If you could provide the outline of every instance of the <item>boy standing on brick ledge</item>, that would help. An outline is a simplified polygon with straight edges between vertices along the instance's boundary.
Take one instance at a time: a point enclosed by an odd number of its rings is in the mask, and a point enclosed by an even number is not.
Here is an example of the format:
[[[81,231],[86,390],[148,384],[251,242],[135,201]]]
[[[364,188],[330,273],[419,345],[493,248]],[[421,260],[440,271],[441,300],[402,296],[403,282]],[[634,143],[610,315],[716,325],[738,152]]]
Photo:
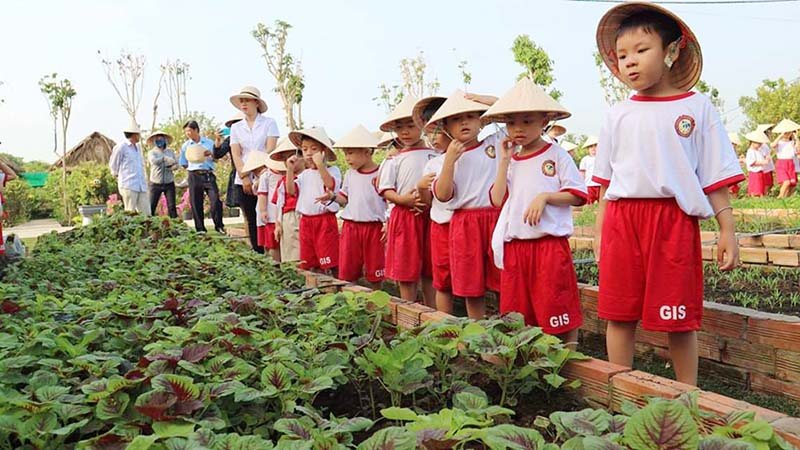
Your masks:
[[[640,320],[645,330],[667,332],[670,354],[678,381],[696,386],[698,361],[697,331],[701,328],[703,289],[702,255],[698,219],[714,216],[719,223],[718,264],[721,270],[732,270],[738,263],[738,249],[728,187],[745,180],[719,114],[706,96],[690,91],[699,79],[702,67],[702,54],[696,37],[681,19],[668,10],[650,3],[628,2],[610,9],[600,21],[596,35],[600,54],[612,73],[637,93],[632,98],[615,105],[607,117],[599,139],[593,179],[602,186],[596,224],[595,252],[600,272],[598,316],[608,321],[607,348],[610,362],[631,367],[633,362],[636,325]]]

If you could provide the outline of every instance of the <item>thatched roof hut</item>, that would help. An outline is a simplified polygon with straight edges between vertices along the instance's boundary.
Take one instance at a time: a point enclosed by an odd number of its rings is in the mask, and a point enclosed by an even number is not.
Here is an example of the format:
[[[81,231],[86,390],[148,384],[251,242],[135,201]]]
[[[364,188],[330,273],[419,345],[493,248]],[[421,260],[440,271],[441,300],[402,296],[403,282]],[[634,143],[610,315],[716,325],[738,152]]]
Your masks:
[[[19,166],[13,161],[0,155],[0,161],[1,161],[7,165],[17,176],[20,176],[23,171],[21,167]]]
[[[82,163],[89,162],[95,162],[103,164],[108,164],[113,149],[116,144],[113,140],[98,132],[93,132],[68,151],[65,156],[67,168],[74,167]],[[62,157],[51,166],[54,168],[60,168],[62,163]]]

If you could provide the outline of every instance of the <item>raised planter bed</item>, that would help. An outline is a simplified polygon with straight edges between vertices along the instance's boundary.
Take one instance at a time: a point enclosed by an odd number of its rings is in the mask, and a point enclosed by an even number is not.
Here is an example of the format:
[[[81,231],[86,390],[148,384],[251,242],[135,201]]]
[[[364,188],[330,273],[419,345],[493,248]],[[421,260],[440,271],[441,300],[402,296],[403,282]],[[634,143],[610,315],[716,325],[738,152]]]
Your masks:
[[[581,382],[578,392],[586,399],[617,412],[621,411],[623,403],[627,400],[642,405],[645,397],[676,398],[684,392],[699,391],[699,405],[701,409],[722,416],[742,411],[753,411],[757,417],[770,423],[783,438],[796,447],[800,446],[800,419],[789,417],[784,414],[710,392],[701,391],[697,388],[661,377],[630,369],[597,359],[591,358],[585,361],[570,362],[563,370],[564,376]],[[390,305],[392,313],[386,320],[405,328],[412,328],[429,321],[444,320],[452,316],[434,310],[421,304],[411,303],[392,297]],[[339,281],[327,276],[301,270],[305,275],[308,286],[333,286],[344,291],[357,292],[370,292],[368,288]],[[769,340],[781,337],[793,330],[773,326],[754,316],[754,334]],[[584,305],[596,303],[596,289],[582,285],[581,290]],[[597,329],[599,320],[587,321],[589,328]],[[707,426],[719,425],[715,418],[706,421]],[[735,323],[736,312],[732,312],[733,316],[722,316]],[[800,333],[796,334],[794,343],[800,341]],[[725,327],[727,334],[732,331]],[[797,323],[800,327],[800,318]]]

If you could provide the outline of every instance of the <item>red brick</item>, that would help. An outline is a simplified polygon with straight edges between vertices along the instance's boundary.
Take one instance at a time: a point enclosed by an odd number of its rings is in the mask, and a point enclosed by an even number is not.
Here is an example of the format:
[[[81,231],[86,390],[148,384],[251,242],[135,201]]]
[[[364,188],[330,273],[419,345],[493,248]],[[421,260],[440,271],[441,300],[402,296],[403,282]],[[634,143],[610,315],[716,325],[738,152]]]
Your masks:
[[[706,261],[710,261],[714,259],[714,252],[715,246],[707,245],[705,245],[701,247],[702,260]]]
[[[786,397],[800,402],[800,384],[796,383],[786,382],[775,379],[768,376],[753,372],[750,377],[751,389],[755,391]]]
[[[758,344],[752,344],[740,339],[723,338],[720,353],[720,361],[733,366],[744,368],[749,371],[756,371],[765,374],[775,374],[775,351],[772,347]]]
[[[709,421],[705,421],[707,425],[724,425],[724,417],[731,413],[742,411],[749,411],[756,412],[756,418],[770,422],[787,417],[786,415],[778,412],[756,406],[743,401],[731,398],[711,392],[702,391],[698,398],[698,404],[701,409],[705,411],[711,412],[718,416]]]
[[[740,247],[763,247],[764,245],[762,237],[758,236],[745,236],[738,239]]]
[[[790,247],[796,249],[800,249],[800,234],[796,234],[798,235],[790,235],[789,241],[790,245]]]
[[[581,327],[582,330],[590,332],[597,334],[605,334],[606,330],[606,322],[603,320],[598,318],[596,311],[588,309],[584,309],[583,314],[583,324]]]
[[[783,266],[796,267],[800,266],[800,251],[793,249],[768,249],[768,258],[770,263],[774,265]]]
[[[762,236],[762,241],[764,246],[770,248],[790,248],[790,239],[789,235],[783,234],[770,234]]]
[[[420,325],[420,317],[422,313],[429,312],[433,312],[434,310],[426,306],[416,303],[410,303],[406,304],[398,304],[397,309],[397,325],[404,328],[413,328]]]
[[[638,329],[636,332],[636,341],[656,346],[663,347],[668,347],[668,340],[667,333],[663,332],[659,332],[649,331],[642,329]]]
[[[311,288],[317,287],[318,283],[318,278],[317,278],[319,275],[309,271],[301,271],[305,278],[305,286]]]
[[[800,382],[800,353],[779,349],[776,351],[776,360],[775,364],[776,368],[776,378],[787,381]]]
[[[433,322],[438,322],[454,318],[455,317],[451,315],[440,311],[435,311],[431,312],[425,312],[420,315],[420,323]]]
[[[785,318],[786,320],[777,320],[777,317],[751,317],[748,321],[748,327],[746,336],[748,341],[767,345],[771,345],[781,349],[792,350],[800,349],[800,319],[789,316],[782,316],[781,319]]]
[[[790,444],[796,448],[800,448],[800,418],[785,417],[772,422],[771,424],[777,433]]]
[[[744,314],[745,309],[711,302],[705,302],[704,306],[702,327],[703,331],[725,337],[740,338],[744,337],[746,329],[748,316]]]
[[[599,295],[599,287],[597,286],[587,286],[583,288],[580,290],[582,296],[587,297],[585,298],[597,299]]]
[[[613,376],[611,380],[612,391],[612,409],[619,412],[622,404],[626,400],[631,401],[640,405],[644,405],[648,402],[645,397],[660,397],[670,399],[676,398],[683,393],[697,390],[697,387],[692,386],[640,371],[633,371]]]
[[[702,331],[697,333],[698,343],[698,353],[699,357],[715,361],[720,361],[720,339],[715,335]]]
[[[740,247],[740,259],[743,263],[758,264],[766,264],[768,261],[767,253],[766,249],[762,248],[758,248]]]
[[[712,231],[701,231],[700,234],[701,242],[705,242],[712,241],[717,239],[717,233]]]
[[[345,292],[362,293],[369,293],[374,292],[373,290],[364,286],[362,286],[355,284],[348,284],[343,286],[342,286],[341,290]]]
[[[631,369],[601,360],[592,358],[591,359],[582,361],[571,361],[562,370],[561,375],[571,380],[577,379],[581,381],[581,385],[578,390],[581,395],[605,406],[610,404],[611,395],[610,388],[610,378],[621,373],[630,371]]]

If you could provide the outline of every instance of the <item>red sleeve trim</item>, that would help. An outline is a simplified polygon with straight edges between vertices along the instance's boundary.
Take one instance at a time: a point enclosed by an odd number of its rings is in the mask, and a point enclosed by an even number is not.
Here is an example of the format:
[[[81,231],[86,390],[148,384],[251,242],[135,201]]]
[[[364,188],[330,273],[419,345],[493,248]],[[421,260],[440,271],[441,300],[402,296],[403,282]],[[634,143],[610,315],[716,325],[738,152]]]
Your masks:
[[[385,192],[390,191],[396,191],[395,188],[391,187],[393,188],[386,188],[379,190],[378,194],[382,197],[384,196]]]
[[[339,193],[341,195],[345,198],[348,198],[348,196],[345,192],[340,190]]]
[[[595,175],[592,176],[592,181],[593,181],[607,188],[610,184],[610,180],[599,177]]]
[[[739,183],[745,180],[744,174],[739,174],[734,176],[726,178],[704,188],[703,192],[707,195],[719,189],[728,187]]]
[[[581,200],[581,204],[576,206],[578,206],[585,205],[588,201],[588,194],[585,192],[581,191],[577,189],[569,188],[565,188],[567,189],[563,189],[559,192],[567,192],[577,197]]]
[[[268,196],[268,192],[266,191],[259,191],[258,190],[257,195],[265,196],[266,197]]]
[[[436,188],[438,179],[434,179],[433,183],[431,188],[433,195],[439,202],[444,203],[451,201],[454,197],[455,195],[455,191],[456,187],[454,182],[453,187],[450,198],[445,200],[441,199],[437,192]]]
[[[506,187],[506,191],[503,199],[500,205],[496,205],[493,200],[493,197],[491,192],[494,186],[494,184],[493,183],[490,187],[489,192],[489,200],[491,205],[496,208],[502,208],[502,207],[508,199],[509,195],[508,187]]]

